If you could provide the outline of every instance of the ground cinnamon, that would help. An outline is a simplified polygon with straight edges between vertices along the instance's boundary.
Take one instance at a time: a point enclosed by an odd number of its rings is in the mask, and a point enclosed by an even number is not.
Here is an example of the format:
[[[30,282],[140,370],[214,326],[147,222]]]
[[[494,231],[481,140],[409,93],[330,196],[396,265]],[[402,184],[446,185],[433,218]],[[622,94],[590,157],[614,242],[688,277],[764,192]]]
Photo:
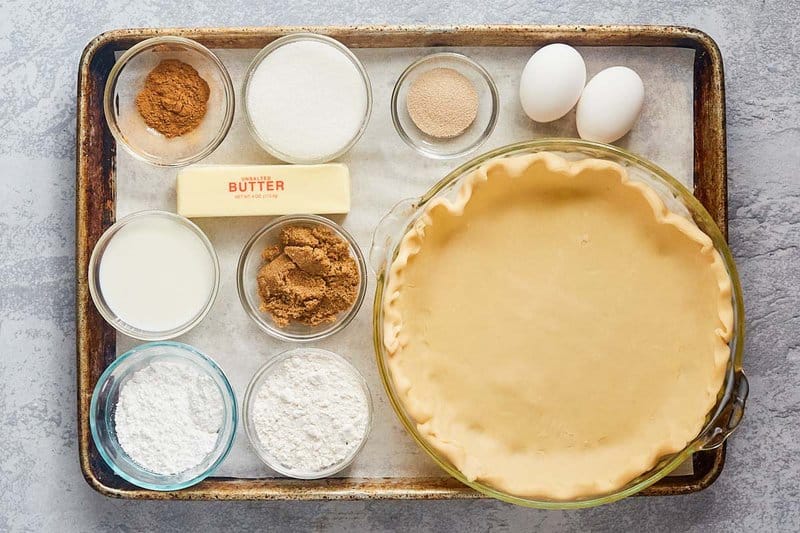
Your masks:
[[[355,301],[360,283],[360,274],[356,262],[350,254],[348,243],[329,228],[318,225],[313,227],[301,226],[289,226],[282,230],[279,244],[267,248],[261,253],[264,262],[257,275],[258,290],[262,300],[260,308],[271,315],[276,325],[283,327],[295,322],[313,326],[333,322],[338,314],[349,309]]]
[[[199,125],[206,113],[210,90],[208,84],[191,65],[175,59],[168,59],[160,62],[147,76],[143,88],[136,97],[137,109],[147,125],[169,138],[180,136],[193,130]]]

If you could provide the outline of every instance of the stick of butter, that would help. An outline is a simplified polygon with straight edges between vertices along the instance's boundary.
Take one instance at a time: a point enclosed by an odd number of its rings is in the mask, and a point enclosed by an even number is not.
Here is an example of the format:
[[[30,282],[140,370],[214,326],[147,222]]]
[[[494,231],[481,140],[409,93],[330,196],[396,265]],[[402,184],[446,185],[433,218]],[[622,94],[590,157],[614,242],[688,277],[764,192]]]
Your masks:
[[[350,181],[348,168],[344,164],[288,165],[201,165],[191,166],[179,171],[177,178],[177,213],[187,217],[215,217],[298,214],[306,213],[323,214],[347,213],[350,209]]]

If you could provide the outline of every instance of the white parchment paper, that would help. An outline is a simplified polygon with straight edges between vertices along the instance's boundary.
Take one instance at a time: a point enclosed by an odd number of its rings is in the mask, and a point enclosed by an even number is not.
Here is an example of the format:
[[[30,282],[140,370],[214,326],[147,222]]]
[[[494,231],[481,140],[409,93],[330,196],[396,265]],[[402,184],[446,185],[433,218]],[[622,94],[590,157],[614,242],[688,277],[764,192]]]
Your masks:
[[[382,215],[401,199],[418,196],[470,156],[445,162],[424,158],[403,143],[390,122],[390,96],[395,81],[408,64],[425,54],[446,49],[355,49],[371,78],[374,102],[371,120],[362,140],[340,160],[350,167],[352,182],[352,213],[336,219],[355,236],[364,253],[368,254],[372,231]],[[580,48],[587,64],[589,77],[609,66],[622,65],[635,69],[644,81],[646,97],[643,113],[632,132],[617,143],[655,162],[690,187],[693,162],[693,50],[672,48]],[[247,383],[259,367],[272,356],[296,345],[274,340],[256,327],[243,311],[236,293],[235,268],[241,248],[251,235],[268,221],[269,217],[195,219],[216,247],[221,267],[221,285],[217,301],[206,319],[192,331],[176,339],[194,346],[215,359],[227,373],[241,403]],[[372,346],[371,316],[375,277],[370,273],[367,297],[356,319],[342,332],[313,345],[348,356],[365,376],[371,388],[374,405],[374,425],[368,442],[354,464],[341,475],[357,477],[446,476],[404,431],[389,403],[377,373]],[[510,143],[545,136],[577,137],[573,112],[556,122],[542,125],[529,121],[522,111],[518,99],[518,79],[534,48],[472,48],[451,48],[475,59],[489,71],[498,86],[501,103],[498,123],[494,133],[478,153]],[[141,162],[120,149],[117,156],[117,217],[145,209],[175,210],[175,169],[160,169]],[[246,67],[258,50],[218,50],[219,57],[228,68],[237,91],[237,109],[232,128],[221,146],[202,163],[263,164],[280,163],[260,149],[247,130],[241,105],[240,91]],[[216,474],[248,478],[279,476],[267,468],[250,448],[241,422],[233,449]],[[140,342],[118,334],[117,351],[119,355]],[[675,474],[691,473],[691,463],[680,468]]]

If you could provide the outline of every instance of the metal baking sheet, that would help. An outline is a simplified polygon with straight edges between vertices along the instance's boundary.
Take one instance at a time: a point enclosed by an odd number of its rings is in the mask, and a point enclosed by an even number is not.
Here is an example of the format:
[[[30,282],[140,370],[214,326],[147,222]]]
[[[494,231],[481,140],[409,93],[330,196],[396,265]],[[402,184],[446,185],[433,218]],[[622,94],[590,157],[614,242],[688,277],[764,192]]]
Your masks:
[[[500,113],[496,131],[477,153],[513,142],[547,136],[577,137],[573,112],[558,121],[543,125],[530,122],[520,109],[517,93],[518,78],[526,61],[549,33],[562,42],[580,36],[577,29],[549,28],[536,35],[536,27],[510,28],[532,36],[530,46],[499,46],[489,27],[479,27],[474,39],[459,38],[459,31],[418,30],[425,39],[407,42],[414,30],[404,30],[395,38],[380,42],[380,31],[372,37],[378,47],[369,49],[370,40],[356,28],[346,29],[357,56],[363,61],[372,83],[374,103],[371,121],[361,141],[339,161],[349,165],[352,177],[352,211],[347,216],[333,217],[350,231],[367,254],[372,232],[379,219],[399,200],[420,195],[468,157],[438,162],[422,157],[402,142],[390,122],[389,103],[394,82],[408,63],[433,51],[452,50],[468,55],[483,65],[497,82],[500,98]],[[209,481],[173,497],[263,498],[267,497],[469,497],[475,494],[450,480],[407,435],[388,402],[378,376],[372,348],[371,303],[369,296],[355,320],[343,331],[314,345],[347,355],[364,374],[371,388],[375,407],[374,425],[369,441],[353,465],[342,474],[346,480],[303,485],[292,481],[265,481],[279,476],[262,464],[249,446],[244,430],[238,433],[233,450],[215,475],[227,484],[228,492],[202,487],[216,482]],[[578,46],[586,61],[589,77],[604,68],[621,64],[636,69],[645,83],[646,100],[643,114],[632,132],[617,143],[657,163],[713,204],[721,175],[695,183],[699,140],[696,107],[698,48],[679,46],[680,29],[650,28],[653,34],[639,42],[648,46],[621,46],[623,34],[607,40],[612,46]],[[193,345],[215,358],[227,373],[240,399],[250,378],[268,358],[294,346],[268,337],[252,323],[243,310],[236,294],[235,269],[240,250],[250,235],[267,222],[270,217],[195,219],[215,245],[221,265],[221,284],[218,299],[203,323],[178,339]],[[175,210],[175,169],[152,168],[119,149],[115,165],[108,177],[113,194],[101,191],[106,208],[117,218],[142,209]],[[239,99],[232,129],[220,148],[202,163],[279,163],[259,148],[248,133]],[[209,42],[229,70],[239,96],[245,69],[259,48],[246,46],[271,40],[254,29]],[[140,343],[105,328],[100,341],[107,353],[82,353],[80,342],[93,340],[89,330],[79,335],[79,362],[96,374],[111,358]],[[166,497],[128,487],[104,471],[99,490],[122,497]],[[98,479],[97,471],[105,467],[95,455],[83,452],[91,443],[82,440],[82,462],[87,478]],[[123,49],[145,36],[133,32],[118,34],[116,51],[107,56],[106,70]],[[694,460],[679,468],[670,493],[686,492],[677,480],[694,483]],[[705,477],[713,466],[715,477],[722,465],[723,454],[702,463]],[[91,393],[92,376],[80,375],[82,393]],[[444,44],[489,44],[493,46],[417,46],[423,42],[437,45],[436,38]],[[92,242],[79,236],[79,246],[90,253]],[[79,229],[94,227],[83,223],[79,197]],[[367,294],[374,292],[375,276],[370,276]],[[83,172],[91,179],[90,170],[82,171],[79,150],[79,181]],[[105,227],[114,219],[95,222]],[[95,169],[102,181],[105,170]],[[717,220],[725,222],[723,210]]]

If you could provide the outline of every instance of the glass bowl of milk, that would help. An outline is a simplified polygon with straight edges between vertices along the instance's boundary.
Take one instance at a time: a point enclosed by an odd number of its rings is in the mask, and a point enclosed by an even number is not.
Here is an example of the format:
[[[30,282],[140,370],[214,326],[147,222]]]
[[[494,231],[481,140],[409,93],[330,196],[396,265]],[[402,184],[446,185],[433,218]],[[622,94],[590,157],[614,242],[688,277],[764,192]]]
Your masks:
[[[218,258],[210,241],[199,227],[184,217],[169,212],[152,210],[134,213],[119,220],[104,232],[96,244],[89,262],[89,290],[96,307],[105,320],[121,333],[137,339],[151,341],[171,339],[189,331],[208,314],[216,298],[220,279]]]

